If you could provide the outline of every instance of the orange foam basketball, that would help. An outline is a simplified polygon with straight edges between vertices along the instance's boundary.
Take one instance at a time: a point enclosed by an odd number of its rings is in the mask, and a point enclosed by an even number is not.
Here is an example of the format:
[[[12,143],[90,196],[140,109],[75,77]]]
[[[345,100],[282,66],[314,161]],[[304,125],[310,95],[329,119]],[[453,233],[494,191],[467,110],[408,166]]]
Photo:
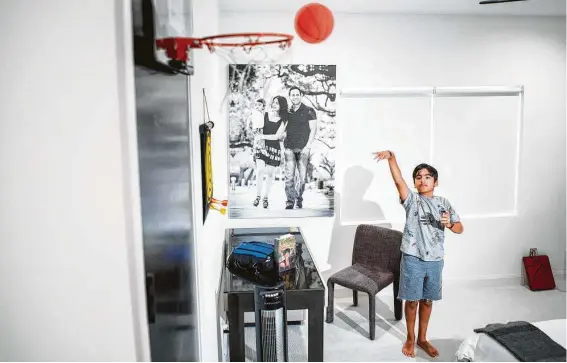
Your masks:
[[[331,11],[324,5],[317,3],[309,3],[300,8],[296,14],[295,19],[295,30],[299,37],[306,42],[314,44],[319,43],[328,38],[332,31],[334,26],[334,17]]]

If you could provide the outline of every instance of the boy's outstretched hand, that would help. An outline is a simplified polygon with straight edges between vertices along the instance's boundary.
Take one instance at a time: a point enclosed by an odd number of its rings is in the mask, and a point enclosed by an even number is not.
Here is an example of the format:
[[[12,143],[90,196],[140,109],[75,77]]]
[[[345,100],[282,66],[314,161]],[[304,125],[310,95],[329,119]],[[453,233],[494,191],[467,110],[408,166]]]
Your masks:
[[[373,153],[375,156],[375,158],[374,159],[378,161],[382,160],[386,160],[392,157],[393,153],[390,151],[382,151]]]
[[[407,196],[410,191],[406,183],[403,178],[395,157],[394,153],[388,150],[382,151],[373,153],[375,157],[373,158],[377,161],[384,160],[388,160],[388,164],[394,181],[399,194],[402,201],[406,200]]]

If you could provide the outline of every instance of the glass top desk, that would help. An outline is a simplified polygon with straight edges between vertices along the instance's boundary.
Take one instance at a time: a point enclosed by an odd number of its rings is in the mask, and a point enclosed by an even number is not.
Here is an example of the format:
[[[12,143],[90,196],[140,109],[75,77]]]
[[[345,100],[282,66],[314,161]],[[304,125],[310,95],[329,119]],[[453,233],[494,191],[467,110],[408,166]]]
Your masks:
[[[288,233],[294,235],[296,242],[296,253],[295,268],[281,273],[286,286],[286,300],[287,310],[293,310],[308,309],[308,361],[323,361],[323,320],[325,300],[325,288],[320,275],[314,263],[307,244],[299,228],[273,227],[269,228],[244,228],[226,229],[223,258],[225,263],[233,248],[245,241],[273,242],[275,238]],[[244,322],[244,312],[254,312],[254,285],[230,273],[224,264],[221,277],[220,297],[226,302],[223,308],[228,318],[229,332],[229,347],[230,361],[245,361]]]

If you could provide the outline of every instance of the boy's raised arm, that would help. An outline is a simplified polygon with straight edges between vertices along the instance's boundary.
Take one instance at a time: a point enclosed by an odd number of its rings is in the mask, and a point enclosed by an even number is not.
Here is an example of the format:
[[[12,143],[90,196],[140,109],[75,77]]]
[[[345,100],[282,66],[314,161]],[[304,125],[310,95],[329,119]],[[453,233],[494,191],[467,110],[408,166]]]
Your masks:
[[[383,151],[375,153],[375,157],[378,161],[383,160],[388,160],[389,165],[392,177],[398,190],[400,197],[403,203],[405,201],[410,191],[408,186],[402,176],[402,174],[396,160],[394,153],[390,151]]]

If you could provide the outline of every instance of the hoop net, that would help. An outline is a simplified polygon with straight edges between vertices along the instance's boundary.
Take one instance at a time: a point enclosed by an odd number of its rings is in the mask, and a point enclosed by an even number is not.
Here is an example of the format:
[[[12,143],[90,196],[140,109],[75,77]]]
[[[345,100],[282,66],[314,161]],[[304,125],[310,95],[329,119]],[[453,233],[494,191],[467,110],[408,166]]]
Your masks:
[[[290,47],[292,42],[293,36],[279,33],[236,33],[207,37],[201,39],[201,43],[208,47],[210,51],[219,55],[227,61],[231,63],[249,63],[253,64],[270,63],[277,60],[286,54]]]

